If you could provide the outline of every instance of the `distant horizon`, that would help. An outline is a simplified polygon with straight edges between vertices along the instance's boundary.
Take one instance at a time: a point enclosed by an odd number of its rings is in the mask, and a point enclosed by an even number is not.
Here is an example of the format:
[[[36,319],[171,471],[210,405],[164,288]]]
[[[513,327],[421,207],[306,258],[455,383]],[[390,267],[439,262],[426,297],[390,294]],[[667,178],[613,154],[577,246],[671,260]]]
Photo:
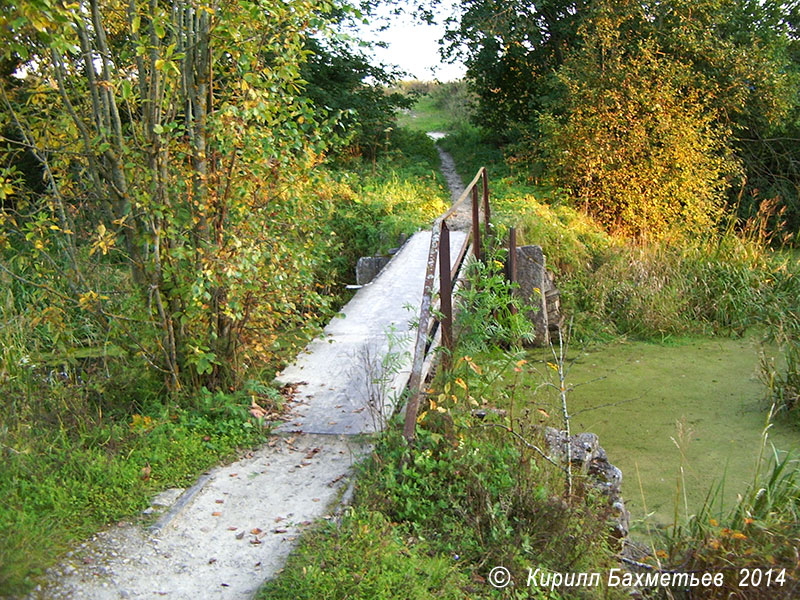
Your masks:
[[[369,55],[378,62],[397,67],[407,74],[400,80],[440,81],[445,82],[463,79],[467,68],[460,62],[453,64],[442,62],[439,53],[439,41],[445,33],[444,20],[452,14],[453,0],[444,0],[437,15],[436,23],[432,25],[418,23],[409,15],[404,15],[399,18],[392,16],[385,11],[379,13],[374,22],[387,23],[389,27],[383,31],[376,31],[380,26],[375,24],[359,27],[357,31],[366,41],[387,43],[387,48],[373,48]]]

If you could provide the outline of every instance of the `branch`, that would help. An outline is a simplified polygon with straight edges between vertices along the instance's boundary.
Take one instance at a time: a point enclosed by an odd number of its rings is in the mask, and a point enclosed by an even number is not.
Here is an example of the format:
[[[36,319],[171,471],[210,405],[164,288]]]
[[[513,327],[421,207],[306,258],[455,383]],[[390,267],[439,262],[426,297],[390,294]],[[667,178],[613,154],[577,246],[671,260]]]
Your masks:
[[[550,463],[566,473],[567,469],[555,461],[537,446],[531,443],[518,433],[509,427],[501,424],[493,423],[483,423],[476,425],[480,427],[490,427],[502,429],[508,432],[525,444],[528,448],[533,450]]]
[[[0,269],[1,269],[19,281],[39,289],[42,289],[50,293],[67,302],[74,304],[79,304],[76,300],[57,291],[44,284],[40,284],[32,281],[12,271],[1,262],[0,263]]]

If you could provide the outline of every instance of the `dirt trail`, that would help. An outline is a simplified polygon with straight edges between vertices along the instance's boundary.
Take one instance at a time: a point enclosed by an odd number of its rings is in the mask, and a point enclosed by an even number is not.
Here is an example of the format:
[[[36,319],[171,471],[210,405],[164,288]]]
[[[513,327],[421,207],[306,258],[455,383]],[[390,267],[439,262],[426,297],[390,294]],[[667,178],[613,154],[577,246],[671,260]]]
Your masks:
[[[451,197],[451,204],[459,198],[465,187],[460,176],[457,171],[456,166],[451,155],[447,152],[437,145],[437,150],[441,160],[441,170],[447,182]],[[447,224],[451,231],[455,230],[464,231],[469,229],[472,217],[471,212],[471,206],[468,201],[460,207],[452,216],[447,219]],[[447,135],[442,132],[428,132],[428,136],[435,140],[441,139]]]

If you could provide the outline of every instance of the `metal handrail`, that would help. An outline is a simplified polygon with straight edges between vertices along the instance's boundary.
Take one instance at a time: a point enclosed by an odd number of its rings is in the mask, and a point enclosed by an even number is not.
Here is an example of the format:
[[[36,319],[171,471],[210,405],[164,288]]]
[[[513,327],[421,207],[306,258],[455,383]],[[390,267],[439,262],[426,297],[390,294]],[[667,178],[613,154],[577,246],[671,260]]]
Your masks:
[[[488,175],[485,167],[481,167],[473,179],[459,197],[447,211],[435,219],[433,225],[414,353],[414,357],[408,386],[411,393],[406,408],[404,435],[409,442],[414,438],[421,391],[427,374],[428,339],[438,320],[441,326],[442,342],[447,352],[445,360],[448,360],[454,346],[452,331],[452,282],[456,277],[465,257],[467,248],[471,237],[473,253],[477,260],[482,260],[478,194],[477,183],[482,180],[482,200],[486,233],[488,234],[490,217],[489,202]],[[468,235],[459,251],[454,267],[450,267],[449,229],[445,221],[471,196],[472,203],[472,224]],[[441,321],[433,316],[432,304],[437,258],[439,263]]]

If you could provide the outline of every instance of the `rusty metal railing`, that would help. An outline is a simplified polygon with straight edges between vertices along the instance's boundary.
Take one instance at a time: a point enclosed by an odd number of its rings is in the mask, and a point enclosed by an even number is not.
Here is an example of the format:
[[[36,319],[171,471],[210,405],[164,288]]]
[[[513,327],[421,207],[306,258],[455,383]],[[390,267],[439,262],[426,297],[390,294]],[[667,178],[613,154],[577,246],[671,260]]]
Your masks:
[[[433,225],[413,361],[408,387],[410,392],[405,414],[404,435],[408,441],[414,439],[420,398],[431,363],[428,358],[431,348],[431,335],[438,322],[441,332],[441,342],[445,349],[443,364],[448,365],[454,348],[452,295],[453,284],[464,261],[471,240],[473,254],[477,260],[484,260],[484,254],[481,242],[488,236],[490,219],[488,176],[486,169],[482,167],[461,195],[448,210],[436,219]],[[446,219],[454,214],[470,196],[472,203],[472,225],[451,268],[450,232]],[[433,308],[434,285],[437,262],[439,266],[439,310]],[[480,221],[481,203],[484,217],[484,232],[481,231]],[[482,192],[480,203],[478,185],[482,181]]]

